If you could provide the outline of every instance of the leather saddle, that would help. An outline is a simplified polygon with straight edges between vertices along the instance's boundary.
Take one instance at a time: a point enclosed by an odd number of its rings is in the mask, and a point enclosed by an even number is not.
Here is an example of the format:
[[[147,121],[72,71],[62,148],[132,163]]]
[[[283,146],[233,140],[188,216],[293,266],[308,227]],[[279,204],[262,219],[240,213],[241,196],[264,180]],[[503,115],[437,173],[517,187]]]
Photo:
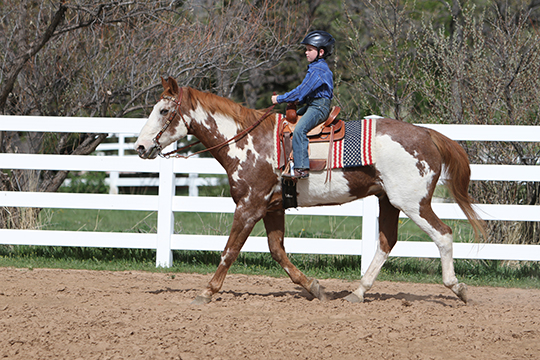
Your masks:
[[[336,141],[341,140],[344,136],[345,132],[344,121],[336,118],[342,108],[335,106],[332,109],[326,121],[316,126],[311,130],[309,131],[307,135],[310,142],[330,142],[331,140]],[[294,130],[296,122],[300,118],[296,113],[296,107],[292,108],[294,103],[290,103],[287,105],[286,118],[282,124],[282,128],[280,130],[280,137],[282,138],[288,134],[292,134]],[[333,133],[333,139],[330,138]]]
[[[316,126],[311,130],[307,134],[310,143],[321,142],[329,142],[328,160],[322,159],[310,160],[310,166],[311,170],[319,171],[325,169],[327,162],[331,164],[332,154],[333,142],[338,141],[343,139],[345,135],[345,125],[344,121],[336,118],[342,108],[335,106],[332,109],[326,121]],[[279,160],[280,167],[286,172],[290,161],[292,158],[292,138],[295,125],[299,118],[296,113],[296,103],[288,103],[286,111],[286,117],[281,126],[280,133],[280,143],[282,147],[281,156]],[[328,168],[329,173],[332,169]]]

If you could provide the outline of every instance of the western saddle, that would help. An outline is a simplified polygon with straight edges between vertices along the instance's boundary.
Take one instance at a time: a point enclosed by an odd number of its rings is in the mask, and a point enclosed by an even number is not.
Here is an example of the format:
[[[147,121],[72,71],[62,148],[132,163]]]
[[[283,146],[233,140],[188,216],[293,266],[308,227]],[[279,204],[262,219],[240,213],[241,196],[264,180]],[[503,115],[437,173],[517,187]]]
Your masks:
[[[319,171],[327,167],[327,180],[329,179],[331,168],[330,164],[332,160],[332,150],[334,141],[338,141],[343,139],[345,134],[345,122],[336,118],[340,111],[340,107],[335,106],[332,109],[326,121],[316,126],[311,130],[307,134],[310,143],[319,142],[329,142],[328,159],[310,159],[310,166],[311,170]],[[288,103],[286,111],[286,119],[281,123],[280,136],[280,144],[282,147],[281,156],[279,160],[279,167],[285,172],[290,170],[289,164],[292,159],[292,138],[295,125],[300,117],[296,114],[296,103]]]

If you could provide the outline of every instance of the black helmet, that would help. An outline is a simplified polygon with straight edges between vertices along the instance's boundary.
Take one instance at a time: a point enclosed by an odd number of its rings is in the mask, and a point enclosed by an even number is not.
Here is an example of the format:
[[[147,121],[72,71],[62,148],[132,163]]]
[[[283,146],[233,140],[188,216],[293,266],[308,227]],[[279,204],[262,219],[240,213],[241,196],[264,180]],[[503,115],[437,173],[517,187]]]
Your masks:
[[[315,47],[318,49],[323,49],[324,53],[323,58],[325,58],[333,54],[334,48],[335,40],[332,35],[327,32],[320,30],[310,32],[302,41],[301,44],[306,45],[310,45]]]

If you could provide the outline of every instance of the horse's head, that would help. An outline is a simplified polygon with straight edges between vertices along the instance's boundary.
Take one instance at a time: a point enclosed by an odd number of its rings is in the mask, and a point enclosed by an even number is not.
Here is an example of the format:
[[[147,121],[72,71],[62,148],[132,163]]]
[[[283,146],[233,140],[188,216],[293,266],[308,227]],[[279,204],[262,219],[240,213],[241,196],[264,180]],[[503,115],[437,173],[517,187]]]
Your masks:
[[[183,91],[178,85],[175,79],[169,77],[167,81],[162,79],[164,90],[160,100],[154,107],[135,144],[135,149],[141,158],[146,159],[155,159],[161,150],[176,141],[186,136],[189,130],[189,123],[190,119],[185,119],[181,112],[182,93]]]

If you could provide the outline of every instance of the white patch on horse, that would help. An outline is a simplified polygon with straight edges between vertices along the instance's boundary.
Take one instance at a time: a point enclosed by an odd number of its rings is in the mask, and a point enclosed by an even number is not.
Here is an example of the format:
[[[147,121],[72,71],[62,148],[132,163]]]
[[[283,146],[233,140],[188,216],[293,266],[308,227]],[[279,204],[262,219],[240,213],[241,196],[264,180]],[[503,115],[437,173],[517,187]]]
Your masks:
[[[220,265],[225,266],[226,266],[226,261],[229,256],[229,254],[230,250],[228,249],[225,254],[221,256],[221,260]]]
[[[270,192],[264,196],[264,200],[266,201],[270,200],[271,197],[273,193],[273,191]]]
[[[413,214],[419,215],[420,201],[428,195],[428,187],[432,183],[435,173],[429,166],[427,162],[418,160],[415,156],[404,149],[401,144],[395,141],[388,135],[378,136],[374,142],[374,152],[377,159],[376,168],[380,173],[380,177],[382,181],[382,185],[387,194],[392,205],[403,211],[409,216]]]
[[[339,204],[349,202],[355,200],[356,198],[350,195],[348,182],[345,178],[343,170],[339,169],[332,170],[332,176],[331,180],[325,183],[326,177],[326,171],[318,172],[311,172],[309,178],[304,180],[299,180],[297,184],[298,199],[298,206],[302,207],[332,204]]]
[[[242,198],[244,204],[248,204],[251,200],[250,201],[251,193],[252,195],[251,189],[250,189],[248,194],[244,196],[243,200]],[[240,203],[239,207],[243,207],[242,203],[241,205]]]
[[[242,169],[242,164],[248,160],[248,153],[251,153],[250,157],[256,161],[259,157],[259,155],[255,150],[253,142],[253,135],[247,134],[244,138],[247,142],[243,148],[239,147],[234,141],[228,144],[228,149],[227,156],[234,160],[235,158],[239,160],[239,164],[235,172],[233,172],[231,176],[234,181],[239,181],[242,177],[238,174]],[[215,126],[217,127],[217,132],[223,135],[228,140],[237,135],[240,131],[239,124],[233,119],[231,117],[225,116],[219,113],[211,114],[215,122]],[[209,117],[208,114],[201,116],[202,108],[198,106],[193,116],[200,118],[202,123],[209,129],[210,125],[208,122]]]
[[[278,167],[276,165],[275,167],[276,162],[273,156],[269,155],[267,155],[265,159],[274,169]]]
[[[156,135],[160,132],[166,119],[161,122],[162,115],[160,115],[161,110],[166,107],[166,100],[161,99],[160,101],[155,104],[152,111],[147,120],[145,124],[141,130],[136,143],[135,148],[142,144],[145,148],[150,148],[153,144],[153,140]],[[164,132],[161,137],[160,141],[163,146],[169,145],[173,140],[170,135],[171,131],[170,130]],[[187,129],[183,123],[182,123],[184,134],[179,130],[179,134],[185,136],[187,133]]]
[[[209,125],[207,121],[208,115],[204,109],[199,104],[195,109],[190,111],[190,117],[196,121],[203,124],[204,125],[205,125],[208,129]]]
[[[250,157],[252,157],[255,163],[259,159],[259,154],[255,150],[253,142],[253,137],[249,133],[246,137],[247,143],[242,149],[235,144],[234,142],[230,143],[229,147],[228,156],[231,158],[236,158],[240,161],[236,170],[232,175],[233,180],[238,181],[242,177],[238,174],[243,168],[243,163],[248,160],[248,153],[251,152]]]

